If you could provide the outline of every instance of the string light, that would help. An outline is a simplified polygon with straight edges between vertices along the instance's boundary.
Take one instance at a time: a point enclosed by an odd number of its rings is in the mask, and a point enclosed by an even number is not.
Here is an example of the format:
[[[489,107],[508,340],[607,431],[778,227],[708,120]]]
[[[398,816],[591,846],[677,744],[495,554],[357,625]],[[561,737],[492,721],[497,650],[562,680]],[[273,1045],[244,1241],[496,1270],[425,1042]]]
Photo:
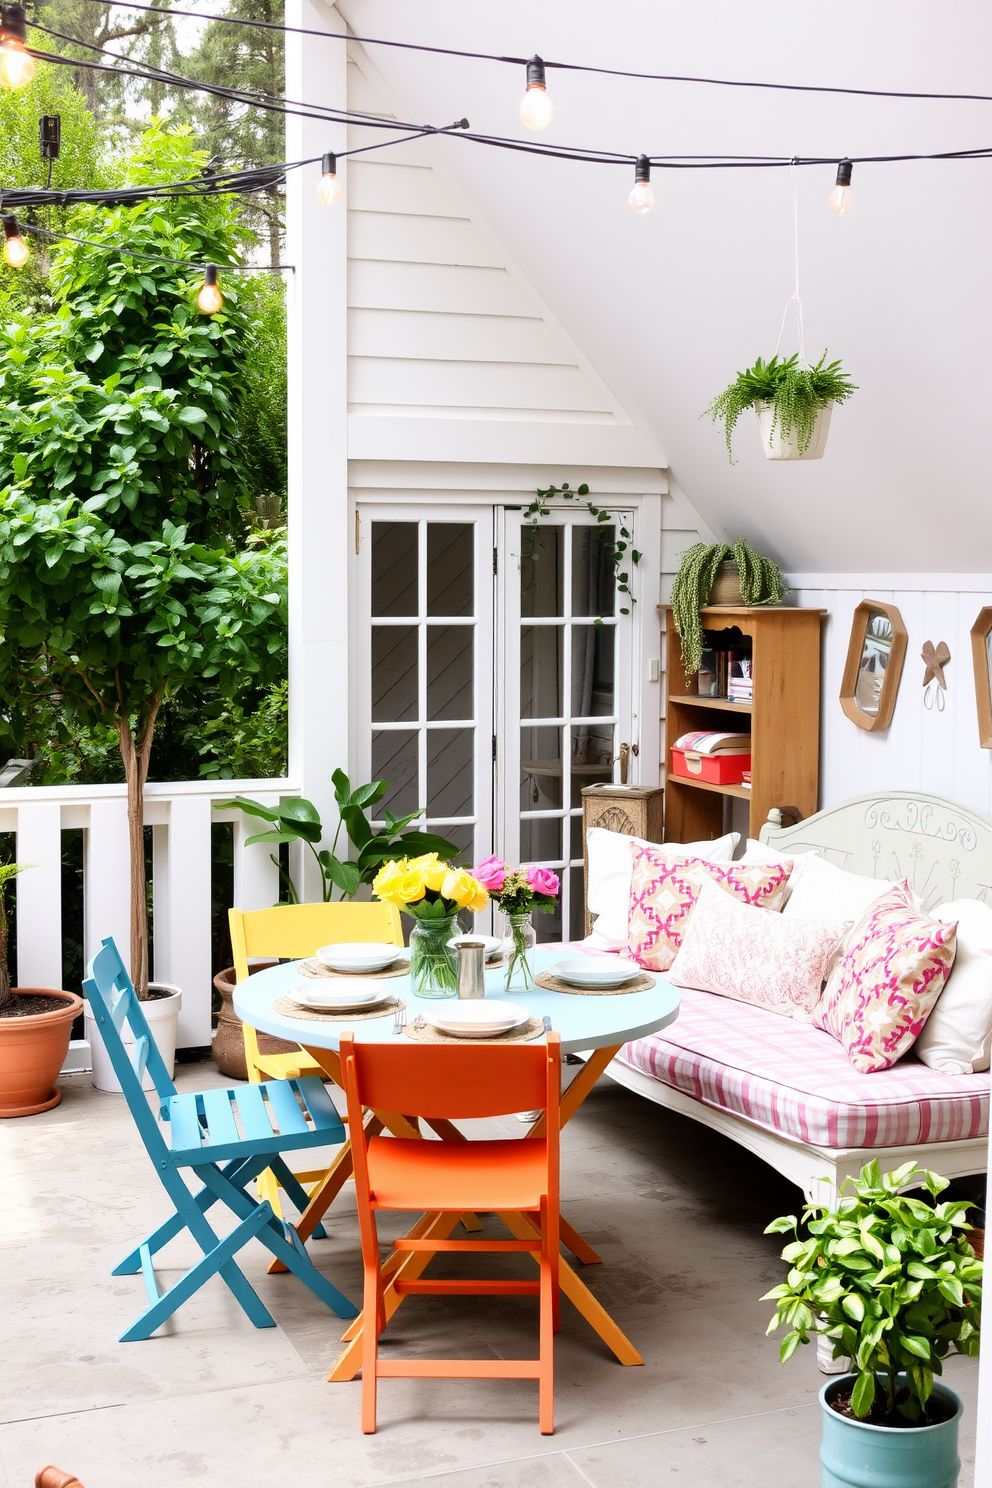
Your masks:
[[[519,108],[519,116],[522,123],[532,130],[544,129],[551,121],[554,114],[554,105],[547,92],[544,61],[536,54],[528,60],[526,67],[526,91]]]
[[[217,313],[222,307],[224,302],[222,293],[217,282],[218,274],[217,265],[210,264],[205,267],[204,281],[197,295],[196,303],[201,312],[210,315]]]
[[[19,269],[25,266],[30,256],[29,247],[20,234],[20,230],[16,217],[9,215],[3,215],[2,220],[5,237],[3,252],[3,259],[12,268]]]
[[[638,157],[635,168],[635,183],[630,193],[628,200],[631,211],[637,214],[644,214],[650,211],[655,205],[655,196],[650,183],[650,159],[643,154]]]
[[[337,157],[333,152],[323,154],[321,166],[322,174],[317,187],[317,197],[325,206],[331,206],[340,200],[342,195],[342,185],[340,179],[337,175]]]
[[[855,208],[854,196],[850,186],[853,168],[852,163],[848,158],[839,162],[836,177],[835,188],[828,199],[828,208],[834,215],[840,217],[848,214]]]
[[[35,62],[25,49],[26,37],[26,11],[21,4],[13,3],[0,6],[0,84],[11,89],[19,89],[30,83],[35,73]]]

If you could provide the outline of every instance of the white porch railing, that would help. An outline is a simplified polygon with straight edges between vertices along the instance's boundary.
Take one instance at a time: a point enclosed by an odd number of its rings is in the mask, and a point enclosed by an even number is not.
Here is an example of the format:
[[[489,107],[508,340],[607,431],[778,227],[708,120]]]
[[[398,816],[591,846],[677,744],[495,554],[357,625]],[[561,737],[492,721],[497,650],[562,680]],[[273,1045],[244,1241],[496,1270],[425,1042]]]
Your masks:
[[[234,822],[234,904],[245,909],[266,907],[278,900],[278,874],[266,843],[245,847],[245,840],[265,825],[232,809],[215,811],[212,804],[242,793],[272,806],[283,796],[299,795],[299,787],[289,780],[258,780],[149,783],[145,789],[145,820],[153,835],[154,979],[179,985],[183,992],[178,1047],[204,1046],[211,1042],[211,824],[224,821]],[[35,866],[17,879],[17,980],[21,986],[62,987],[63,961],[61,907],[63,830],[84,829],[84,956],[88,960],[105,936],[113,935],[126,961],[129,943],[129,863],[126,786],[116,785],[17,787],[0,791],[0,831],[16,832],[16,860]]]

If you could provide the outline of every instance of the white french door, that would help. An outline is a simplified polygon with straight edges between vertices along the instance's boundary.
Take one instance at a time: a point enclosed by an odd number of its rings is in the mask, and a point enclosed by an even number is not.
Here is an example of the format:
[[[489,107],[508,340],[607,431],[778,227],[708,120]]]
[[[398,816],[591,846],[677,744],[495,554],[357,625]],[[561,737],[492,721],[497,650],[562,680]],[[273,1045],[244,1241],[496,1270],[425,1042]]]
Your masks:
[[[362,503],[358,509],[357,601],[355,646],[357,775],[391,782],[382,804],[399,817],[420,808],[422,825],[457,844],[461,862],[473,863],[495,851],[509,861],[553,866],[562,879],[562,898],[556,915],[534,917],[539,938],[551,940],[583,934],[582,843],[582,787],[620,778],[621,745],[636,745],[632,696],[634,630],[617,587],[612,551],[622,526],[635,533],[636,511],[617,509],[612,522],[598,522],[586,510],[554,510],[534,523],[518,509],[476,505]]]

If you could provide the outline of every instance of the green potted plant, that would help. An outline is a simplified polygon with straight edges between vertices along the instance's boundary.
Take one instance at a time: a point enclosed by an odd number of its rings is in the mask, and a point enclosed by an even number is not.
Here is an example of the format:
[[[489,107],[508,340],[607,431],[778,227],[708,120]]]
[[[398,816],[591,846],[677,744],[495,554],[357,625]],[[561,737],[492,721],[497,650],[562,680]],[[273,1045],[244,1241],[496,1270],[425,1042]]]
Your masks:
[[[8,927],[6,897],[7,885],[30,864],[4,863],[0,865],[0,1118],[35,1114],[57,1105],[62,1095],[55,1087],[55,1082],[66,1057],[73,1023],[83,1008],[82,998],[62,990],[27,987],[11,988],[8,961]]]
[[[355,895],[361,883],[370,883],[384,862],[431,852],[452,856],[458,852],[457,846],[437,834],[406,830],[421,810],[398,819],[388,810],[383,813],[384,828],[376,833],[368,818],[369,810],[389,791],[388,781],[377,781],[352,788],[348,777],[339,769],[332,775],[339,820],[330,849],[319,848],[325,831],[316,805],[302,797],[288,797],[273,808],[241,796],[215,804],[215,809],[234,807],[271,825],[268,829],[247,838],[246,845],[261,841],[275,845],[303,841],[320,871],[322,901],[330,902],[336,887],[342,899]],[[222,1073],[237,1078],[247,1078],[241,1020],[234,1013],[232,999],[237,977],[233,966],[220,970],[213,982],[220,999],[217,1028],[213,1040],[213,1059]],[[262,1053],[287,1052],[296,1046],[261,1032],[258,1036]],[[272,854],[290,904],[301,902],[297,885]],[[338,858],[338,841],[343,827],[358,861]]]
[[[672,585],[671,600],[675,625],[680,638],[683,662],[687,680],[699,670],[703,643],[703,628],[700,610],[707,605],[779,605],[788,591],[783,574],[773,560],[755,553],[741,538],[734,545],[698,543],[682,553],[678,571]]]
[[[728,456],[733,464],[732,437],[738,419],[748,408],[755,408],[765,457],[774,460],[818,459],[823,456],[833,405],[845,401],[857,390],[839,360],[826,364],[827,351],[812,367],[795,355],[784,360],[774,355],[767,363],[759,357],[753,366],[737,374],[733,382],[710,403],[706,413],[724,425]]]
[[[817,1332],[832,1340],[835,1357],[851,1357],[857,1371],[833,1378],[819,1391],[824,1420],[821,1453],[824,1488],[863,1488],[884,1483],[889,1488],[954,1488],[958,1480],[957,1433],[963,1404],[952,1390],[934,1381],[952,1344],[962,1354],[977,1355],[983,1266],[968,1239],[967,1201],[937,1202],[948,1181],[910,1162],[882,1176],[877,1160],[865,1165],[858,1180],[848,1180],[836,1208],[805,1204],[803,1226],[792,1214],[773,1221],[765,1233],[793,1232],[794,1238],[781,1253],[790,1268],[787,1280],[765,1295],[778,1304],[768,1332],[784,1324],[790,1328],[779,1349],[783,1364]],[[928,1203],[901,1192],[918,1175],[933,1202]]]

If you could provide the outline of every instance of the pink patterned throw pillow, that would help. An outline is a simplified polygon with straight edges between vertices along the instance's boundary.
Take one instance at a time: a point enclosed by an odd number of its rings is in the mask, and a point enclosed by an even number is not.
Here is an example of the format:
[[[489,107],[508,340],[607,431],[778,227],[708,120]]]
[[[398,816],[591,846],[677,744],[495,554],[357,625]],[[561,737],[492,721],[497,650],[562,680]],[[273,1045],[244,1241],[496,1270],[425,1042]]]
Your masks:
[[[702,885],[710,881],[743,903],[772,910],[781,910],[793,862],[787,858],[776,864],[711,863],[691,856],[673,856],[631,843],[632,873],[628,933],[628,953],[640,964],[651,970],[665,971],[673,964]]]
[[[790,919],[735,900],[713,883],[704,883],[668,977],[673,983],[754,1004],[775,1013],[808,1023],[820,997],[832,954],[851,926],[851,922]]]
[[[845,952],[830,975],[824,994],[813,1015],[813,1023],[842,1042],[854,1067],[864,1074],[892,1066],[913,1044],[942,991],[956,953],[956,923],[943,923],[927,916],[905,880],[870,905],[847,936]]]

